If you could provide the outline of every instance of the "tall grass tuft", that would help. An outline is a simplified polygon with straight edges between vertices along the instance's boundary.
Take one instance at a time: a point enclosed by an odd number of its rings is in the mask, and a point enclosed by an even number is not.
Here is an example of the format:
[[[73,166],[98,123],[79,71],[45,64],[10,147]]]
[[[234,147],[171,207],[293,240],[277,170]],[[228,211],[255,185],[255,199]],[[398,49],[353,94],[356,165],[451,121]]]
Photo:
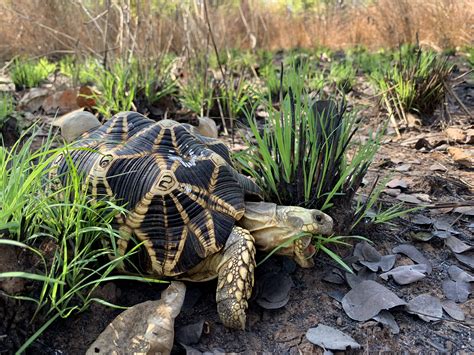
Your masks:
[[[364,143],[356,143],[354,139],[358,127],[356,114],[346,111],[345,102],[338,104],[333,99],[317,100],[305,89],[305,68],[293,68],[285,72],[286,80],[281,79],[281,83],[289,83],[286,88],[287,94],[283,96],[278,109],[273,106],[270,98],[266,100],[266,108],[269,115],[267,124],[262,127],[253,116],[252,112],[248,112],[248,120],[254,139],[247,151],[238,154],[236,158],[242,170],[256,180],[266,194],[266,198],[281,204],[297,205],[308,208],[327,210],[334,206],[335,200],[351,201],[355,194],[379,146],[380,131]]]
[[[430,51],[425,51],[418,47],[408,46],[402,46],[395,61],[391,66],[372,73],[371,78],[375,84],[381,96],[383,106],[387,109],[388,113],[398,121],[408,124],[407,113],[415,113],[419,115],[422,123],[426,124],[432,122],[432,116],[435,110],[439,108],[445,102],[446,92],[446,86],[453,67],[448,61],[446,57],[441,56],[434,52]]]
[[[17,90],[22,90],[27,88],[31,88],[39,86],[56,68],[56,64],[49,62],[46,58],[42,58],[37,61],[32,61],[28,59],[20,57],[14,59],[12,68],[10,72],[12,80]]]
[[[67,176],[62,177],[63,184],[59,185],[48,178],[51,163],[61,155],[68,158],[69,147],[52,148],[52,136],[47,139],[40,150],[32,154],[30,150],[34,135],[30,138],[22,137],[24,145],[17,144],[10,150],[0,147],[0,245],[29,251],[36,259],[34,270],[27,272],[20,270],[0,274],[0,278],[13,277],[26,279],[33,284],[28,288],[29,292],[10,296],[19,300],[33,302],[36,306],[36,311],[31,317],[42,325],[25,343],[17,352],[22,352],[55,320],[60,317],[65,318],[87,309],[92,302],[97,302],[107,306],[118,307],[105,300],[96,297],[94,291],[101,285],[110,281],[122,279],[138,281],[154,281],[138,276],[115,275],[121,268],[125,260],[136,251],[140,244],[124,255],[118,253],[117,242],[121,238],[113,226],[114,217],[125,212],[124,208],[110,199],[93,201],[87,195],[82,176],[78,174],[69,158],[70,169]]]

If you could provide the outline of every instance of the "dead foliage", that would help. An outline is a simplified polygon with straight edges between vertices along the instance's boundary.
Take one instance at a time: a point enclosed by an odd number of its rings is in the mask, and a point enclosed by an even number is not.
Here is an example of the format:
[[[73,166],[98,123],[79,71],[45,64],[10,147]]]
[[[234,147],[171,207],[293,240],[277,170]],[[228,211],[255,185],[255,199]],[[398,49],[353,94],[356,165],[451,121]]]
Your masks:
[[[350,5],[338,2],[317,2],[303,10],[258,0],[209,2],[209,18],[218,48],[268,49],[325,46],[336,49],[349,47],[359,44],[370,48],[395,47],[404,42],[414,42],[417,32],[421,43],[439,49],[472,44],[473,36],[470,26],[474,20],[474,0],[402,0],[398,1],[380,0]],[[126,58],[134,53],[147,57],[166,51],[191,54],[209,46],[208,29],[203,2],[194,1],[188,2],[157,0],[146,0],[136,1],[126,0],[91,2],[82,0],[72,1],[42,0],[20,1],[0,0],[0,13],[2,20],[0,24],[0,57],[5,59],[20,53],[28,55],[51,55],[65,53],[76,53],[93,54],[107,61],[107,56],[116,55]]]

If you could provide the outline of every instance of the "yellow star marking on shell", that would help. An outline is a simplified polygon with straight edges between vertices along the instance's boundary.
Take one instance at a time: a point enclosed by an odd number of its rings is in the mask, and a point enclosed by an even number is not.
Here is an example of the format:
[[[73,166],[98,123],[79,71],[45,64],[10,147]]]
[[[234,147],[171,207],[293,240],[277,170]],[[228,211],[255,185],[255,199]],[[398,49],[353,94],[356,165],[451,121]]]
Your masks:
[[[156,179],[155,183],[152,187],[151,192],[154,194],[163,196],[168,194],[172,191],[178,186],[178,182],[175,176],[173,171],[169,170],[162,170]]]

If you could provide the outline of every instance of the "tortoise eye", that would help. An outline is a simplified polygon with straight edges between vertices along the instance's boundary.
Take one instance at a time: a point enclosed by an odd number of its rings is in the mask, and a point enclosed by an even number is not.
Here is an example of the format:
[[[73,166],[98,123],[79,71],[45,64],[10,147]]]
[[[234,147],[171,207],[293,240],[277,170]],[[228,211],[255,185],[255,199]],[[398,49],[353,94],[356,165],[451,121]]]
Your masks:
[[[108,166],[113,159],[113,156],[111,155],[106,155],[102,157],[99,163],[100,167],[104,168]]]

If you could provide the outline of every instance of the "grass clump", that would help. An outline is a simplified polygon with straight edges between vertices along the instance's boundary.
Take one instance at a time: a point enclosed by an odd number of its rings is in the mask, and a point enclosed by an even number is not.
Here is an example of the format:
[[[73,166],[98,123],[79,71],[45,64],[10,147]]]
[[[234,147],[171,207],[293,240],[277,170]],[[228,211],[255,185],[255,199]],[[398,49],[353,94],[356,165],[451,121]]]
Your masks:
[[[57,182],[49,178],[52,163],[61,156],[69,156],[68,147],[52,148],[52,136],[47,139],[40,150],[34,153],[29,150],[34,137],[25,140],[22,146],[18,143],[10,150],[0,147],[0,246],[21,249],[35,261],[33,269],[12,271],[0,274],[0,278],[14,277],[28,280],[31,284],[28,288],[28,293],[9,296],[20,300],[33,302],[35,309],[32,319],[43,325],[33,334],[17,352],[22,352],[51,324],[60,317],[65,318],[87,309],[92,302],[97,302],[108,306],[119,307],[96,297],[94,291],[101,285],[109,281],[120,279],[144,281],[142,277],[114,275],[121,267],[126,259],[135,252],[139,245],[123,255],[118,252],[117,241],[120,237],[117,231],[113,228],[112,223],[116,216],[125,212],[124,208],[109,199],[93,201],[89,198],[81,176],[75,169],[69,157],[69,172],[60,178],[64,183],[53,189]]]
[[[94,95],[96,103],[95,109],[102,115],[107,118],[121,111],[138,111],[144,107],[148,108],[153,105],[164,96],[174,94],[177,89],[175,80],[172,80],[170,75],[171,67],[171,62],[164,62],[160,61],[155,63],[149,62],[139,63],[136,59],[129,62],[118,60],[110,64],[109,68],[100,67],[96,76],[96,83],[100,92]]]
[[[448,62],[448,58],[439,55],[431,51],[423,51],[420,47],[404,46],[400,49],[398,58],[391,66],[379,71],[372,73],[371,78],[380,94],[382,104],[388,112],[394,125],[399,122],[409,125],[406,113],[414,113],[420,117],[423,124],[431,123],[433,114],[445,101],[447,92],[446,85],[452,70],[452,65]]]
[[[49,62],[46,58],[42,58],[37,61],[31,61],[27,59],[18,57],[14,59],[12,68],[10,72],[12,80],[17,90],[22,90],[27,88],[31,88],[39,86],[56,68],[56,64]]]
[[[353,139],[358,127],[356,115],[347,111],[344,102],[338,104],[332,99],[315,99],[307,90],[303,80],[307,69],[294,67],[286,72],[287,94],[283,96],[278,109],[271,105],[271,99],[266,100],[266,109],[269,114],[267,125],[262,128],[250,112],[248,116],[249,125],[255,138],[248,150],[238,155],[237,160],[242,170],[255,179],[262,188],[268,200],[282,204],[327,210],[336,204],[349,206],[378,148],[380,134],[375,134],[364,143],[357,143]],[[357,220],[358,216],[353,214],[350,221]],[[282,87],[286,82],[281,78]],[[358,212],[363,214],[365,209]]]

